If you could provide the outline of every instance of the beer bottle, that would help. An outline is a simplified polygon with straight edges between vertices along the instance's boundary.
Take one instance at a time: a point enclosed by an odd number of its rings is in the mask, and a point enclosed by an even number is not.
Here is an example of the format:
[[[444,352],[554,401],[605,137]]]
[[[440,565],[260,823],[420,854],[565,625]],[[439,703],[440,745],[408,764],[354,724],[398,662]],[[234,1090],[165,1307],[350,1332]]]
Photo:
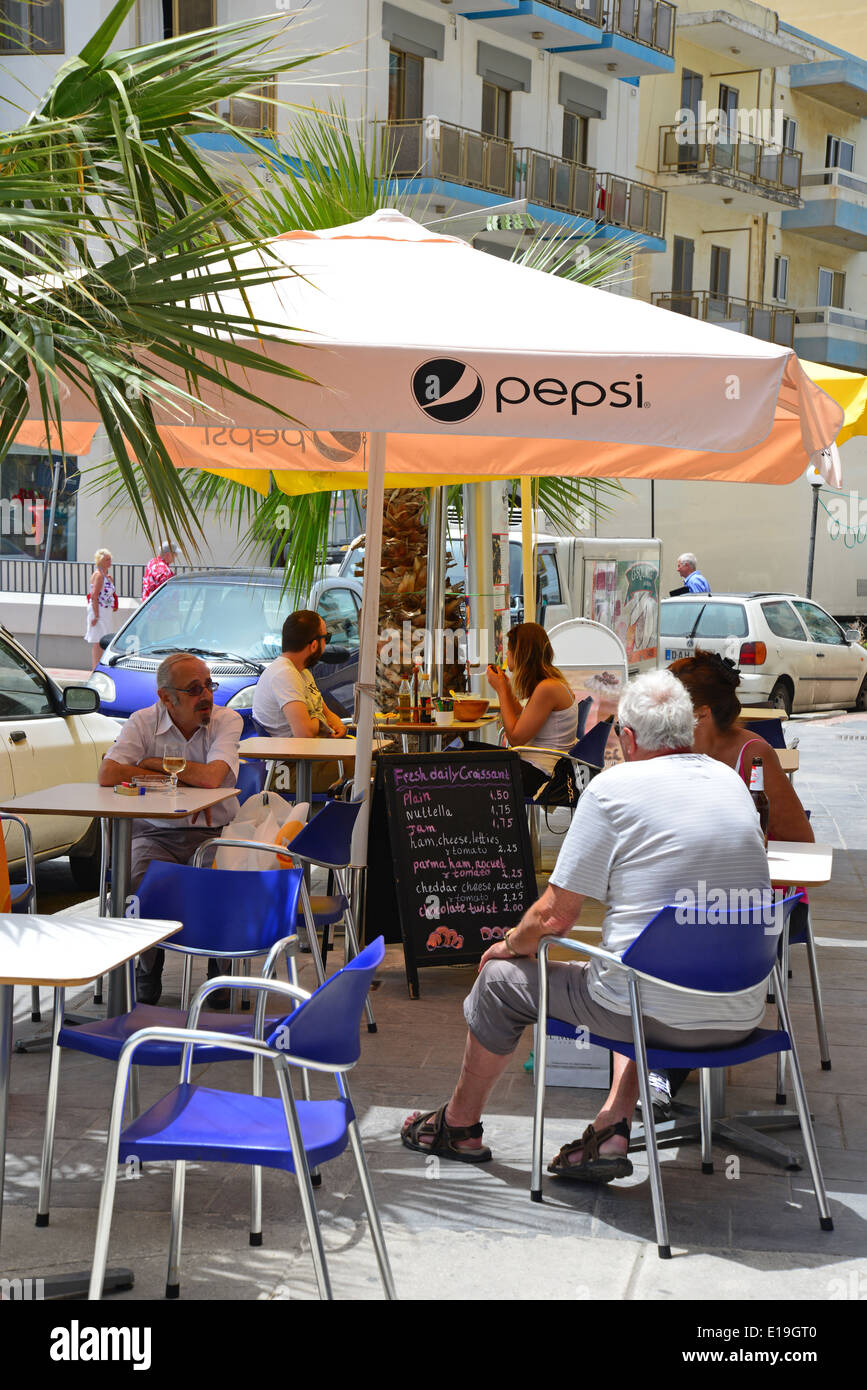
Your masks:
[[[409,681],[404,673],[399,687],[398,698],[398,704],[400,716],[403,722],[411,722],[412,714],[412,693]]]
[[[763,761],[761,757],[754,757],[752,760],[749,785],[749,790],[758,814],[766,848],[768,841],[768,830],[770,811],[770,802],[764,790],[763,775]]]
[[[419,671],[416,664],[413,669],[412,688],[412,712],[411,717],[413,723],[420,723],[419,690]]]
[[[419,686],[419,723],[428,724],[433,723],[432,708],[432,695],[430,677],[427,672],[421,672]]]

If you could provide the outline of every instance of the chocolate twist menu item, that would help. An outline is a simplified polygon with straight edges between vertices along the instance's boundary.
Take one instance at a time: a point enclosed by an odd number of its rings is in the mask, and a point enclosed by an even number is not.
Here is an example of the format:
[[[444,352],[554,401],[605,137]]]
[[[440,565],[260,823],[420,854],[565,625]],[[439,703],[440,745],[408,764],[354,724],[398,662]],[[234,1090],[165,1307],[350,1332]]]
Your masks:
[[[481,749],[475,752],[382,755],[381,759],[398,908],[410,995],[418,998],[417,967],[478,961],[486,949],[517,923],[537,895],[518,756],[509,750]]]

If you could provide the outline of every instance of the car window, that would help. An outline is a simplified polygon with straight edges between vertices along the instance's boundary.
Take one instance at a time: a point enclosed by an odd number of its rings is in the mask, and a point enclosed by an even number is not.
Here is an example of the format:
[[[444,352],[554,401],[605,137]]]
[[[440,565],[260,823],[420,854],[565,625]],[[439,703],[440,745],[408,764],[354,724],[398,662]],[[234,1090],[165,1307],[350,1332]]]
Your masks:
[[[553,547],[539,549],[537,553],[537,581],[539,598],[543,604],[548,606],[562,603],[560,584],[555,553]]]
[[[779,601],[761,604],[763,614],[770,630],[776,636],[787,639],[801,641],[806,641],[806,635],[795,613],[788,602]]]
[[[357,652],[359,645],[358,605],[353,591],[343,587],[330,587],[322,593],[316,608],[325,623],[330,645],[348,647],[352,652]]]
[[[685,637],[691,636],[697,620],[704,606],[700,603],[688,602],[665,601],[660,606],[660,637],[680,636]]]
[[[696,640],[702,637],[708,638],[745,637],[748,631],[746,613],[744,606],[736,603],[707,603],[703,610],[694,633]]]
[[[0,640],[0,719],[54,715],[55,710],[50,697],[47,682],[40,672],[4,642]]]
[[[838,625],[829,615],[812,603],[800,600],[793,600],[794,606],[802,617],[810,635],[815,641],[837,645],[847,645],[845,637]]]
[[[185,650],[195,647],[217,655],[224,652],[247,659],[268,661],[280,654],[282,621],[292,609],[287,596],[282,596],[279,576],[273,584],[174,579],[167,581],[138,611],[115,642],[114,650],[156,656],[172,650]]]

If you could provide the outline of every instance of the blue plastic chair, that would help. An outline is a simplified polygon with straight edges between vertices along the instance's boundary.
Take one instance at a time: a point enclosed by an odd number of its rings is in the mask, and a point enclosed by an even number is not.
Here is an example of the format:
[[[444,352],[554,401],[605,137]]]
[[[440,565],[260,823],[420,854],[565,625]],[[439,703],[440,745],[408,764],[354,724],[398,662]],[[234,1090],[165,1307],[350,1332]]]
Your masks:
[[[239,804],[243,804],[248,798],[261,792],[264,788],[266,778],[267,764],[261,759],[241,759],[236,782],[236,787]]]
[[[203,863],[209,851],[219,846],[254,848],[292,858],[294,864],[325,868],[334,876],[339,891],[335,894],[310,895],[306,881],[302,880],[300,892],[301,910],[319,983],[325,980],[325,962],[334,925],[340,921],[344,921],[347,960],[358,953],[360,948],[351,901],[350,885],[347,876],[351,870],[352,842],[353,831],[364,801],[364,794],[348,802],[329,801],[317,815],[309,821],[288,845],[278,846],[255,842],[226,839],[206,841],[197,851],[193,861],[197,865]],[[368,1032],[377,1032],[377,1026],[369,998],[365,1006]],[[322,947],[318,942],[322,931]]]
[[[186,1162],[236,1163],[280,1169],[296,1176],[320,1297],[330,1299],[332,1295],[311,1180],[310,1167],[329,1161],[352,1147],[386,1298],[396,1297],[383,1234],[345,1075],[360,1057],[359,1023],[372,978],[385,953],[381,936],[311,994],[277,981],[253,980],[248,983],[260,994],[279,993],[297,1005],[264,1039],[245,1037],[224,1038],[197,1026],[199,1009],[212,988],[238,986],[241,982],[228,977],[207,982],[198,990],[190,1012],[190,1029],[148,1028],[127,1040],[121,1053],[115,1082],[89,1297],[97,1300],[102,1293],[118,1164],[131,1157],[175,1163],[166,1298],[180,1296],[179,1268]],[[280,1097],[265,1097],[259,1084],[254,1094],[221,1091],[190,1083],[190,1067],[194,1046],[224,1045],[273,1064]],[[130,1070],[140,1050],[168,1041],[176,1049],[185,1044],[178,1085],[121,1132],[125,1091]],[[333,1074],[338,1096],[331,1100],[296,1101],[291,1076],[295,1067]]]
[[[743,727],[763,739],[772,747],[777,750],[787,748],[781,719],[769,719],[755,722],[745,721]]]
[[[164,944],[165,948],[194,955],[247,958],[266,956],[263,975],[271,976],[281,955],[287,955],[291,980],[297,985],[294,954],[301,870],[237,871],[204,870],[185,865],[151,862],[139,891],[139,917],[183,922],[183,929]],[[184,1028],[186,1011],[138,1004],[128,1013],[71,1027],[63,1025],[64,990],[56,990],[40,1187],[36,1226],[48,1226],[61,1049],[86,1053],[117,1063],[129,1038],[145,1028]],[[195,1062],[212,1062],[233,1059],[235,1049],[213,1044],[217,1034],[253,1036],[256,1020],[214,1012],[206,1017],[211,1044],[196,1049]],[[181,1055],[178,1044],[155,1040],[139,1050],[135,1065],[170,1066],[179,1064]],[[261,1228],[261,1212],[253,1212],[250,1240]],[[134,1086],[131,1098],[133,1111],[138,1109]]]
[[[589,731],[579,738],[575,745],[569,751],[569,756],[574,760],[596,768],[602,768],[604,764],[604,756],[607,743],[613,727],[611,723],[602,721],[594,725]]]
[[[578,1037],[573,1024],[548,1018],[548,955],[552,945],[605,962],[625,974],[629,989],[633,1044],[589,1034],[590,1041],[636,1061],[643,1116],[653,1115],[648,1072],[649,1067],[700,1069],[702,1172],[712,1173],[710,1069],[733,1066],[780,1052],[790,1053],[797,1108],[815,1190],[821,1230],[833,1229],[785,995],[781,987],[777,951],[785,920],[798,898],[795,894],[777,905],[773,927],[765,924],[761,908],[729,913],[721,923],[698,922],[695,914],[673,906],[663,907],[621,955],[570,938],[544,937],[539,946],[539,1025],[537,1033],[531,1200],[541,1202],[545,1078],[548,1029],[561,1036]],[[648,979],[695,996],[731,995],[766,981],[773,971],[781,1028],[757,1028],[744,1040],[716,1049],[659,1049],[646,1047],[640,996],[640,979]],[[671,1258],[655,1128],[647,1123],[645,1137],[659,1258]]]

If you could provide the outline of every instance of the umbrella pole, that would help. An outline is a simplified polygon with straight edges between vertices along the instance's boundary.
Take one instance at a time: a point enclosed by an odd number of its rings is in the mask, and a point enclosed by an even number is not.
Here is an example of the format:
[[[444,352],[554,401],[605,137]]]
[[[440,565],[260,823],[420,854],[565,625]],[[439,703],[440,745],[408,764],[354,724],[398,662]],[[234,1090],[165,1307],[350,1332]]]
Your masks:
[[[533,539],[533,478],[526,477],[521,479],[522,566],[523,572],[523,622],[536,622],[536,586]]]
[[[430,490],[426,592],[426,625],[428,636],[426,647],[426,659],[432,677],[433,691],[437,696],[443,696],[443,640],[441,634],[444,629],[444,569],[446,496],[445,488],[433,486]]]
[[[372,745],[374,722],[374,699],[379,621],[379,580],[381,569],[386,439],[384,433],[372,433],[367,435],[367,467],[368,479],[366,512],[364,582],[360,630],[358,690],[357,742],[353,794],[358,796],[369,792],[372,760]],[[355,867],[366,866],[370,799],[368,795],[355,826],[352,843],[352,862]]]
[[[33,655],[38,660],[45,597],[54,531],[60,472],[60,465],[55,462],[53,472],[52,487],[48,526],[45,537],[45,544],[39,601],[35,633]]]

